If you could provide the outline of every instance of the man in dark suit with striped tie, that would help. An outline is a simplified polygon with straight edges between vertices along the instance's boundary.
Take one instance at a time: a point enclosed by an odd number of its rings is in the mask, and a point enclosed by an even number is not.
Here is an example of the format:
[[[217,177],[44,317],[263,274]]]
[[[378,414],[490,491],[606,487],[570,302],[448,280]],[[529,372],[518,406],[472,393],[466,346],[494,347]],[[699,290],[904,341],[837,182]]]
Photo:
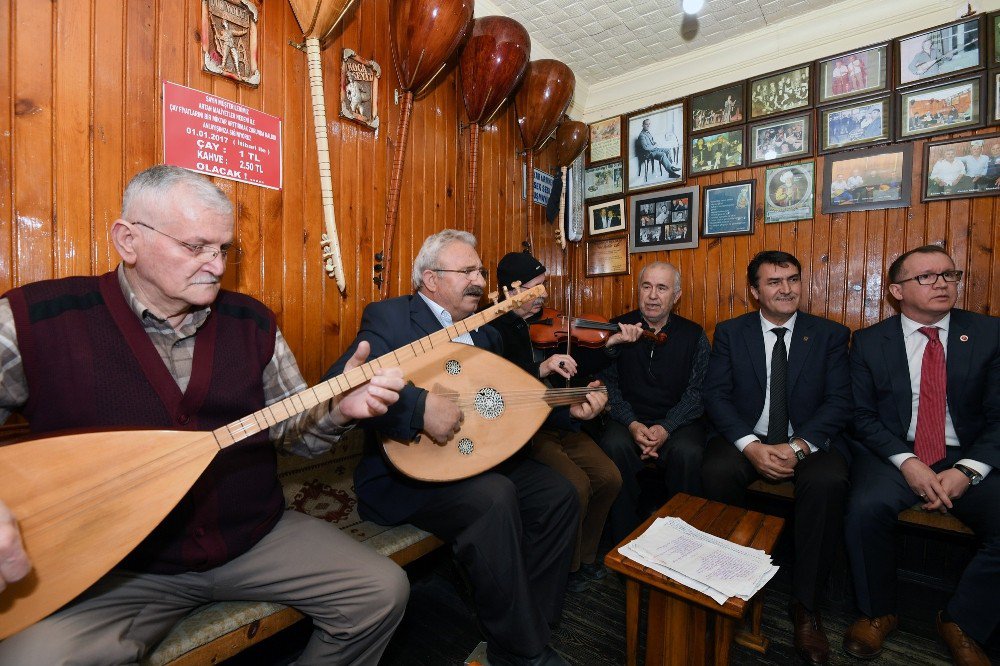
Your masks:
[[[703,387],[704,405],[717,434],[709,439],[701,472],[705,497],[729,504],[744,505],[747,486],[759,477],[771,481],[792,480],[795,484],[795,510],[792,617],[796,652],[808,663],[823,664],[829,659],[829,643],[821,624],[818,603],[842,536],[842,519],[848,486],[848,449],[842,434],[851,414],[850,380],[847,361],[848,328],[798,310],[801,294],[801,265],[793,255],[778,251],[766,251],[754,256],[747,269],[748,284],[761,309],[721,323],[715,329],[713,349]]]
[[[858,604],[863,615],[846,633],[844,646],[849,655],[872,659],[880,653],[886,636],[897,627],[893,531],[899,511],[919,502],[925,510],[951,511],[983,540],[947,606],[938,616],[937,628],[958,664],[990,664],[977,643],[985,643],[1000,623],[1000,480],[992,470],[1000,464],[1000,319],[955,308],[961,274],[950,256],[939,246],[924,246],[902,254],[888,269],[889,292],[899,304],[900,314],[855,333],[850,359],[857,435],[866,449],[855,456],[846,524],[846,540]]]

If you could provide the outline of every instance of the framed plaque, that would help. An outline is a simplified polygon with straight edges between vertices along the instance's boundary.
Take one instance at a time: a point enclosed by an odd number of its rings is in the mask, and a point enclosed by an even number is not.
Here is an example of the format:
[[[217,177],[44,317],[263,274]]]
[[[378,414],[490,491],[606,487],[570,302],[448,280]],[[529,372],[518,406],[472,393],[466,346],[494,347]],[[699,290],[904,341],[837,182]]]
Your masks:
[[[586,241],[586,277],[594,277],[627,274],[629,266],[628,239],[625,235],[612,238]]]

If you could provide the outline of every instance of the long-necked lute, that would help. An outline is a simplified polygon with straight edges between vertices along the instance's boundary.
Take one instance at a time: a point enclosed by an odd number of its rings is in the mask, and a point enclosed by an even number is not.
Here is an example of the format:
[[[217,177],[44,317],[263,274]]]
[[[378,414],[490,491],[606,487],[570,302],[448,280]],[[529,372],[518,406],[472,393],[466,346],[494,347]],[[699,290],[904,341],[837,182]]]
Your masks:
[[[22,629],[60,608],[104,575],[148,535],[177,504],[219,451],[367,382],[380,367],[405,367],[404,373],[418,371],[422,365],[418,358],[450,343],[451,339],[477,328],[532,299],[546,297],[545,288],[539,285],[412,343],[212,431],[129,430],[63,435],[33,440],[0,447],[0,498],[9,506],[17,521],[34,570],[25,578],[0,593],[0,640]]]

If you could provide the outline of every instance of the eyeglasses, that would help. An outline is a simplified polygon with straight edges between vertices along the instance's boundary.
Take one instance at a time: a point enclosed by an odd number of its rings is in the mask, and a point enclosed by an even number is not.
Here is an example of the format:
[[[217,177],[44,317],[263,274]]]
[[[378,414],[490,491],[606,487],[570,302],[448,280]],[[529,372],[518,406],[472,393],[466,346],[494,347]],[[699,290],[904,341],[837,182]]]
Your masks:
[[[242,255],[240,249],[229,243],[217,247],[209,245],[199,245],[186,242],[159,230],[141,221],[131,221],[131,223],[151,230],[174,241],[188,250],[194,258],[204,263],[208,263],[221,255],[223,262],[234,263],[238,263]]]
[[[944,279],[946,283],[954,283],[959,282],[964,272],[960,270],[949,270],[939,273],[932,273],[934,272],[920,274],[912,277],[897,281],[896,284],[901,284],[908,281],[915,280],[919,285],[928,286],[936,284],[939,277]]]
[[[437,272],[444,272],[459,273],[464,275],[466,279],[470,281],[474,280],[477,274],[483,277],[484,280],[488,278],[488,270],[484,268],[452,269],[431,268],[430,270]]]

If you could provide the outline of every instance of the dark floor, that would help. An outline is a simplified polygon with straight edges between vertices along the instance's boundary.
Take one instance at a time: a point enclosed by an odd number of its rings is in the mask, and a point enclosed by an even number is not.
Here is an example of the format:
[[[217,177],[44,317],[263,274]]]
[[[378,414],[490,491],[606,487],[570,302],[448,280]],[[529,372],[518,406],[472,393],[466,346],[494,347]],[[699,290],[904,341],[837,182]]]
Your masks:
[[[849,581],[841,554],[829,585],[829,600],[823,609],[824,623],[833,648],[830,664],[914,665],[951,664],[946,647],[936,636],[933,622],[936,611],[944,605],[950,590],[973,550],[974,541],[955,543],[955,539],[924,530],[914,529],[900,535],[900,629],[889,638],[883,655],[868,663],[847,656],[840,647],[844,630],[855,618]],[[461,665],[482,639],[466,594],[461,593],[462,585],[448,552],[442,549],[407,567],[411,582],[411,595],[406,615],[381,662],[387,666],[420,666]],[[610,574],[586,592],[567,594],[562,621],[554,634],[553,645],[571,664],[582,666],[616,666],[624,663],[624,582],[615,574]],[[798,664],[791,643],[791,625],[787,614],[790,586],[787,566],[766,587],[763,630],[772,643],[764,656],[734,644],[731,663],[737,666],[756,664]],[[227,663],[237,666],[290,664],[308,636],[309,627],[303,623]],[[1000,664],[1000,640],[995,636],[988,649],[994,664]],[[780,565],[788,545],[780,541],[774,556]]]

